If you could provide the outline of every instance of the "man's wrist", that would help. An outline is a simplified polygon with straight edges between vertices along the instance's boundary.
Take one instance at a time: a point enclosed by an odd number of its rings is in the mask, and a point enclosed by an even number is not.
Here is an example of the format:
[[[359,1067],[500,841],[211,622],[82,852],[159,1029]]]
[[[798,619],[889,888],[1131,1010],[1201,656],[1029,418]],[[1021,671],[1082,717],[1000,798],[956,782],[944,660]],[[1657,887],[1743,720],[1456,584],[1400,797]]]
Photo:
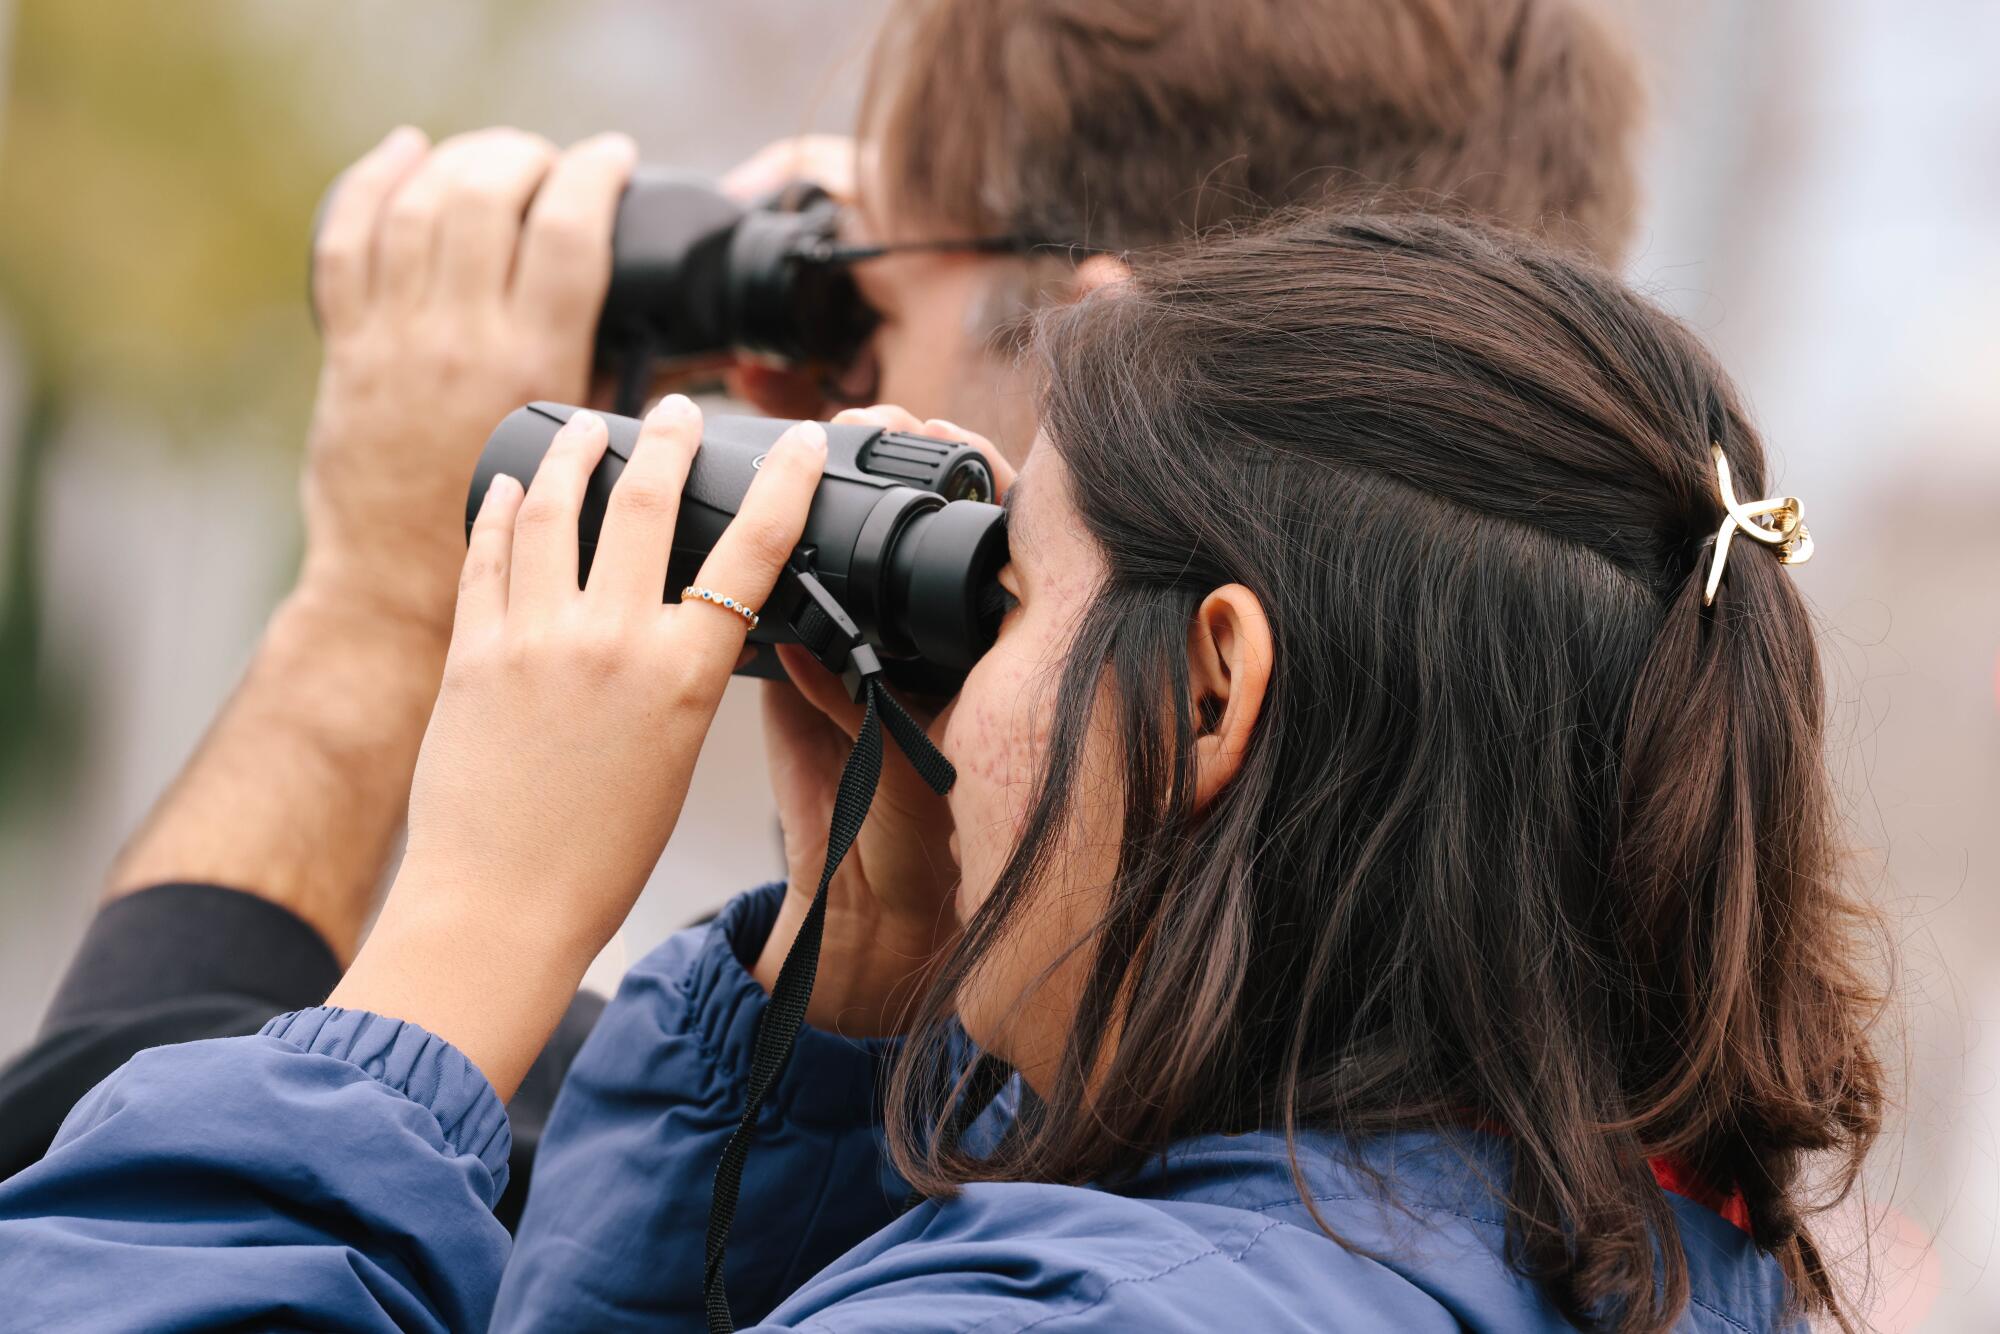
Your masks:
[[[302,580],[272,616],[252,674],[283,674],[298,686],[284,708],[296,727],[315,736],[331,757],[345,753],[372,760],[386,752],[409,754],[411,764],[437,696],[449,643],[449,621],[442,626],[350,598],[342,589]]]
[[[304,618],[340,628],[343,633],[362,633],[378,641],[406,644],[417,651],[442,650],[449,642],[456,595],[455,579],[441,567],[430,578],[419,578],[414,567],[437,560],[431,553],[410,553],[403,561],[365,560],[322,549],[309,549],[297,584],[284,605]]]
[[[106,891],[113,896],[163,882],[212,883],[250,892],[288,909],[312,926],[343,961],[352,958],[407,802],[409,778],[441,678],[448,636],[427,626],[358,605],[330,587],[305,580],[274,612],[243,682],[188,766],[111,868]]]

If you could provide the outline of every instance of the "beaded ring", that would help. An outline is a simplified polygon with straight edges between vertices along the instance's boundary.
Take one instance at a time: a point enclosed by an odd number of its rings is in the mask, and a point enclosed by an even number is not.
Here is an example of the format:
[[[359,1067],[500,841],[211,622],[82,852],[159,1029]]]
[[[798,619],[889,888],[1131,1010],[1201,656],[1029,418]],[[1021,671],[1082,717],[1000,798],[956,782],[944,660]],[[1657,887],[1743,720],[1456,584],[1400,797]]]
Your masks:
[[[745,619],[749,628],[754,629],[758,625],[759,617],[746,603],[738,599],[724,596],[711,589],[689,585],[681,591],[680,598],[683,602],[695,599],[709,602],[736,613]]]

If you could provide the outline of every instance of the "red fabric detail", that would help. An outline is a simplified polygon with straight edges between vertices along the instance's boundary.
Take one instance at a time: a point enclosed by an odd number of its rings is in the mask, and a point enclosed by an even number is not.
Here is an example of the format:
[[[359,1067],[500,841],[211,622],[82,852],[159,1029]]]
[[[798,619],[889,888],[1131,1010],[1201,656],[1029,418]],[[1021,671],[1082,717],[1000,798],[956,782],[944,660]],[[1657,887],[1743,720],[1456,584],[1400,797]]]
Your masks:
[[[1746,1233],[1752,1231],[1746,1202],[1740,1193],[1732,1192],[1726,1195],[1707,1186],[1682,1164],[1667,1158],[1649,1159],[1649,1165],[1657,1182],[1663,1190],[1682,1196],[1706,1207]]]
[[[1707,1208],[1747,1234],[1753,1233],[1746,1200],[1739,1192],[1723,1193],[1708,1186],[1685,1164],[1670,1157],[1648,1159],[1648,1165],[1662,1190],[1679,1195]],[[1505,1139],[1511,1132],[1497,1121],[1467,1116],[1478,1129]]]

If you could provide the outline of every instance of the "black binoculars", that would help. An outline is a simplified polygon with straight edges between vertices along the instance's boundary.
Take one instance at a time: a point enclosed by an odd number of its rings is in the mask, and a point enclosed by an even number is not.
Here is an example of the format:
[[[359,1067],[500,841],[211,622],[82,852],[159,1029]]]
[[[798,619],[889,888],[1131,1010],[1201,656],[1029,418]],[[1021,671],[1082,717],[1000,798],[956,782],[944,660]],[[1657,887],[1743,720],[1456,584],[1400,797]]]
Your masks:
[[[891,685],[928,695],[950,695],[995,638],[1005,599],[996,577],[1007,559],[1004,513],[995,502],[995,480],[983,455],[969,446],[863,425],[826,424],[829,455],[799,543],[749,637],[752,644],[801,642],[832,670],[846,671],[846,649],[866,645]],[[766,418],[710,416],[684,486],[663,597],[693,581],[702,562],[737,511],[764,456],[791,422]],[[527,485],[560,427],[578,408],[537,402],[512,412],[493,432],[479,460],[466,500],[467,531],[494,476],[505,472]],[[579,524],[580,578],[587,575],[611,492],[637,441],[641,423],[632,417],[607,416],[609,446],[588,482]],[[762,653],[738,674],[781,677],[774,655]]]
[[[699,177],[671,169],[640,166],[620,200],[614,222],[610,280],[596,337],[595,367],[617,383],[616,408],[625,414],[639,411],[656,364],[702,360],[728,353],[762,354],[790,364],[839,368],[852,362],[880,319],[861,296],[837,240],[841,207],[823,190],[808,183],[793,184],[750,206],[731,200]],[[331,190],[314,218],[315,240]]]
[[[643,379],[654,362],[701,358],[724,352],[764,354],[787,363],[844,366],[859,352],[880,318],[863,300],[837,245],[840,206],[816,185],[795,184],[748,208],[729,199],[699,179],[666,168],[640,167],[619,203],[613,231],[611,277],[597,336],[597,368],[626,382]],[[620,410],[638,410],[629,393]]]

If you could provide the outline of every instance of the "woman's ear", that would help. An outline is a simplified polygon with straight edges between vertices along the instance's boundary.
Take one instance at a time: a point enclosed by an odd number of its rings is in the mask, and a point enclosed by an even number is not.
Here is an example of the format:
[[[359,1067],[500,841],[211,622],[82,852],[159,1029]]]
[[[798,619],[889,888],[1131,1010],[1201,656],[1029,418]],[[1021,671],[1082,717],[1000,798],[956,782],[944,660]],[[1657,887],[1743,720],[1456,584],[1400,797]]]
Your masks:
[[[1274,654],[1268,621],[1257,595],[1241,584],[1232,584],[1212,590],[1197,609],[1189,632],[1190,700],[1197,727],[1194,798],[1197,809],[1204,809],[1240,769],[1268,689]]]

